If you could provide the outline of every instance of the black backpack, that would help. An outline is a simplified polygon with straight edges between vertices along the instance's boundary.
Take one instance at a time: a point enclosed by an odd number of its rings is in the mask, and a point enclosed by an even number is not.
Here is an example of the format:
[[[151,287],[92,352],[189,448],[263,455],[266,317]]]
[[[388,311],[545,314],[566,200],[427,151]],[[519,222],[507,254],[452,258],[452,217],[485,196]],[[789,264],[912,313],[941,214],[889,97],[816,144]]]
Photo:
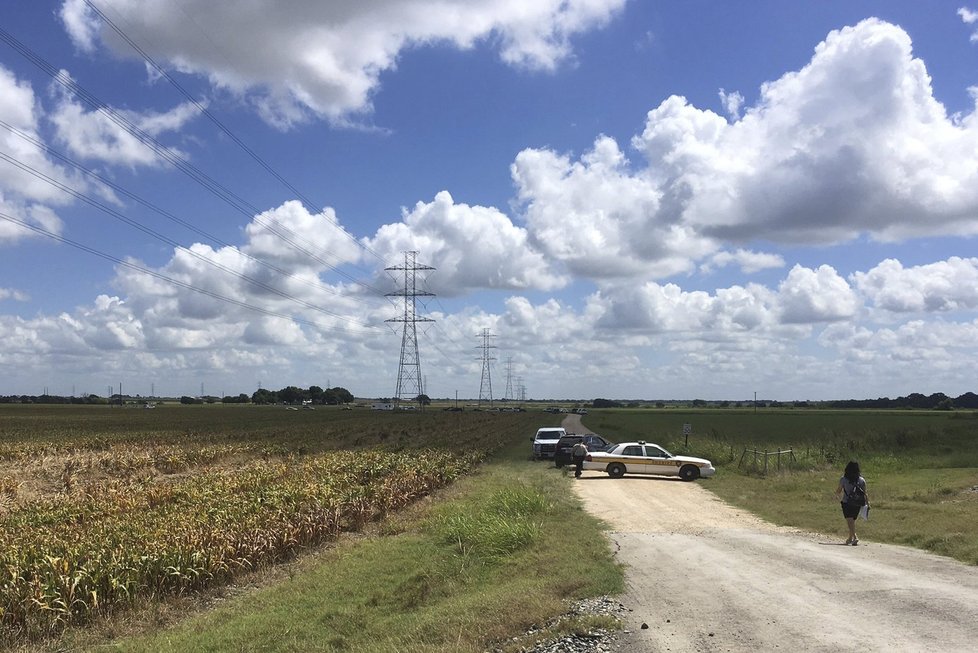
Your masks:
[[[847,494],[846,502],[851,505],[858,506],[862,506],[866,504],[866,496],[865,491],[858,481],[853,484],[853,488],[851,493]]]

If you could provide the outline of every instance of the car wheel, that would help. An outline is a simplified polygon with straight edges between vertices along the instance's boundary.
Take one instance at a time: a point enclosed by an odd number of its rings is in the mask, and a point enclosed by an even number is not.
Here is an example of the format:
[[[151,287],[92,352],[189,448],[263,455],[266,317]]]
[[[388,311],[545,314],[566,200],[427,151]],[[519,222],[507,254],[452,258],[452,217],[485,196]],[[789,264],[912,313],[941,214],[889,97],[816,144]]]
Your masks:
[[[679,477],[684,481],[693,481],[700,477],[699,468],[694,465],[684,465],[679,472]]]
[[[621,478],[625,474],[626,470],[625,465],[618,463],[613,463],[608,465],[607,472],[611,478]]]

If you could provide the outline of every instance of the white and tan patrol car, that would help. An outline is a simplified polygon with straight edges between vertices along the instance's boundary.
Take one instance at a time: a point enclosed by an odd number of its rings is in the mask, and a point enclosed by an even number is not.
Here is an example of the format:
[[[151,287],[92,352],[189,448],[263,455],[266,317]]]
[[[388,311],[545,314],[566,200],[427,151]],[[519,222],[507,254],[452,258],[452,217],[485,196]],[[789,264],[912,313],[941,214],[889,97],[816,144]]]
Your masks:
[[[685,481],[692,481],[702,477],[706,478],[714,475],[716,470],[709,460],[694,457],[673,455],[658,445],[641,441],[621,443],[605,451],[598,451],[588,454],[583,465],[583,470],[604,471],[614,478],[619,478],[626,474],[646,474],[676,476]]]

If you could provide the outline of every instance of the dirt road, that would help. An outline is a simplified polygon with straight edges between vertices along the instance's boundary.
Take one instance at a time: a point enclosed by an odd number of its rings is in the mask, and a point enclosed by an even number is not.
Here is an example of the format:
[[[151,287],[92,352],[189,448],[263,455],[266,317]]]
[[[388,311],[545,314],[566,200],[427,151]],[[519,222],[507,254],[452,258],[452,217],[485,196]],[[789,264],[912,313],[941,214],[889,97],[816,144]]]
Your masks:
[[[840,517],[839,537],[831,538],[776,527],[722,502],[702,487],[710,480],[688,483],[666,478],[628,477],[613,479],[599,472],[587,472],[573,485],[590,512],[610,524],[609,540],[626,569],[627,589],[621,601],[629,608],[620,650],[657,652],[724,651],[828,651],[978,651],[978,568],[908,548],[863,541],[856,547],[842,545],[844,526]],[[584,432],[578,421],[564,422],[569,432]]]

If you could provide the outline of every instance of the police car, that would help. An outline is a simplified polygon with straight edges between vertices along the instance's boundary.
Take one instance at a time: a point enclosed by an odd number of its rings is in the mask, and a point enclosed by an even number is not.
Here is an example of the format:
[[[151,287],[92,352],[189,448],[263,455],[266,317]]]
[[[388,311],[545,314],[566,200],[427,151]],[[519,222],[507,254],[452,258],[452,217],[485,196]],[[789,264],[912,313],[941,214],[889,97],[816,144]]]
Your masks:
[[[619,478],[626,474],[647,474],[676,476],[685,481],[692,481],[698,478],[714,476],[716,470],[709,460],[694,457],[673,455],[658,445],[641,441],[621,443],[607,450],[589,453],[583,465],[584,470],[602,471],[614,478]]]

